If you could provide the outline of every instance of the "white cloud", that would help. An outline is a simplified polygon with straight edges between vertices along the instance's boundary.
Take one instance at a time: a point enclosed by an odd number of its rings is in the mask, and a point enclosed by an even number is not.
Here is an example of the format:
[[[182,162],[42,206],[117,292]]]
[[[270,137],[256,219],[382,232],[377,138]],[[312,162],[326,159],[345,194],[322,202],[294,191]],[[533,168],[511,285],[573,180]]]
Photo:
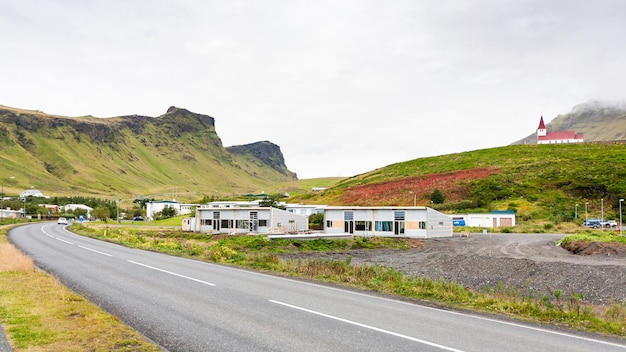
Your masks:
[[[583,1],[377,1],[231,1],[227,2],[167,1],[0,1],[0,36],[4,53],[0,58],[0,104],[70,116],[89,115],[104,117],[131,114],[159,116],[172,104],[215,117],[217,130],[225,145],[243,144],[267,139],[281,146],[288,167],[302,178],[339,175],[348,176],[403,160],[508,144],[533,132],[540,114],[550,119],[589,99],[623,99],[626,51],[625,2],[617,0]]]

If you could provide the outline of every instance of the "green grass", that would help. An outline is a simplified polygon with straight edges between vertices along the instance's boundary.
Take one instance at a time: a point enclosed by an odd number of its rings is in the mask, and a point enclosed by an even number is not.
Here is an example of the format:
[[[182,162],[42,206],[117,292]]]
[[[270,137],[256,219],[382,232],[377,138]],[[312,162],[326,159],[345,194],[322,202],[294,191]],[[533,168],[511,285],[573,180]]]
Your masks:
[[[564,237],[560,240],[559,240],[557,244],[564,245],[570,242],[575,241],[600,242],[613,242],[626,244],[626,236],[620,236],[619,232],[613,231],[605,231],[603,232],[599,230],[584,230],[584,231]]]

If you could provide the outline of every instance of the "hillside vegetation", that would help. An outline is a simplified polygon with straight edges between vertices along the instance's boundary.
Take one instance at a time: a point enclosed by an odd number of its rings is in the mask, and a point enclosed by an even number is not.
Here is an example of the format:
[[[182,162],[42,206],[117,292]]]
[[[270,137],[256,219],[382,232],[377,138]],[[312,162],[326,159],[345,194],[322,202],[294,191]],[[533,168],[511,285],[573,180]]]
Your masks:
[[[626,197],[626,145],[619,142],[553,145],[517,145],[418,159],[394,164],[338,182],[335,186],[317,194],[310,194],[300,197],[301,202],[340,205],[412,205],[415,199],[418,205],[429,205],[446,212],[457,212],[503,210],[515,210],[521,220],[548,220],[558,222],[573,221],[578,203],[578,221],[584,218],[585,202],[588,202],[588,217],[600,217],[602,202],[604,206],[605,218],[618,218],[619,199]],[[444,202],[440,204],[432,204],[430,198],[435,188],[443,192]]]
[[[65,117],[0,106],[0,175],[6,193],[13,194],[32,187],[42,190],[46,195],[90,195],[125,199],[141,195],[157,198],[200,199],[206,196],[223,197],[266,190],[275,184],[297,180],[296,175],[287,169],[279,146],[266,141],[225,148],[215,130],[214,117],[193,113],[182,108],[171,107],[165,114],[155,118],[135,115],[109,118],[79,117]]]

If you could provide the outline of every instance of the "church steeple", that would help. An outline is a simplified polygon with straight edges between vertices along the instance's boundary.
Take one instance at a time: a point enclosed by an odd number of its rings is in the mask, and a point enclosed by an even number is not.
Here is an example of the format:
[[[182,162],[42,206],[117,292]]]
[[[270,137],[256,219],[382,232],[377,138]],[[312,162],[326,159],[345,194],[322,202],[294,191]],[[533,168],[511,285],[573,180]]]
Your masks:
[[[539,125],[537,131],[537,137],[544,137],[547,135],[547,131],[544,123],[543,116],[541,116]]]

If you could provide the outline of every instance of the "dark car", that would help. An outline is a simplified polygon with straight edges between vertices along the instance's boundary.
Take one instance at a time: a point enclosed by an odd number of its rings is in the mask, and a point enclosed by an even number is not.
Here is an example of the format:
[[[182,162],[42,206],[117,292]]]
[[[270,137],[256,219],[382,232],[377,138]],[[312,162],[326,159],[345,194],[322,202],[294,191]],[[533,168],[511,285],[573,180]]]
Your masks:
[[[139,216],[135,216],[134,218],[133,216],[133,221],[142,221],[144,220],[143,217]]]

